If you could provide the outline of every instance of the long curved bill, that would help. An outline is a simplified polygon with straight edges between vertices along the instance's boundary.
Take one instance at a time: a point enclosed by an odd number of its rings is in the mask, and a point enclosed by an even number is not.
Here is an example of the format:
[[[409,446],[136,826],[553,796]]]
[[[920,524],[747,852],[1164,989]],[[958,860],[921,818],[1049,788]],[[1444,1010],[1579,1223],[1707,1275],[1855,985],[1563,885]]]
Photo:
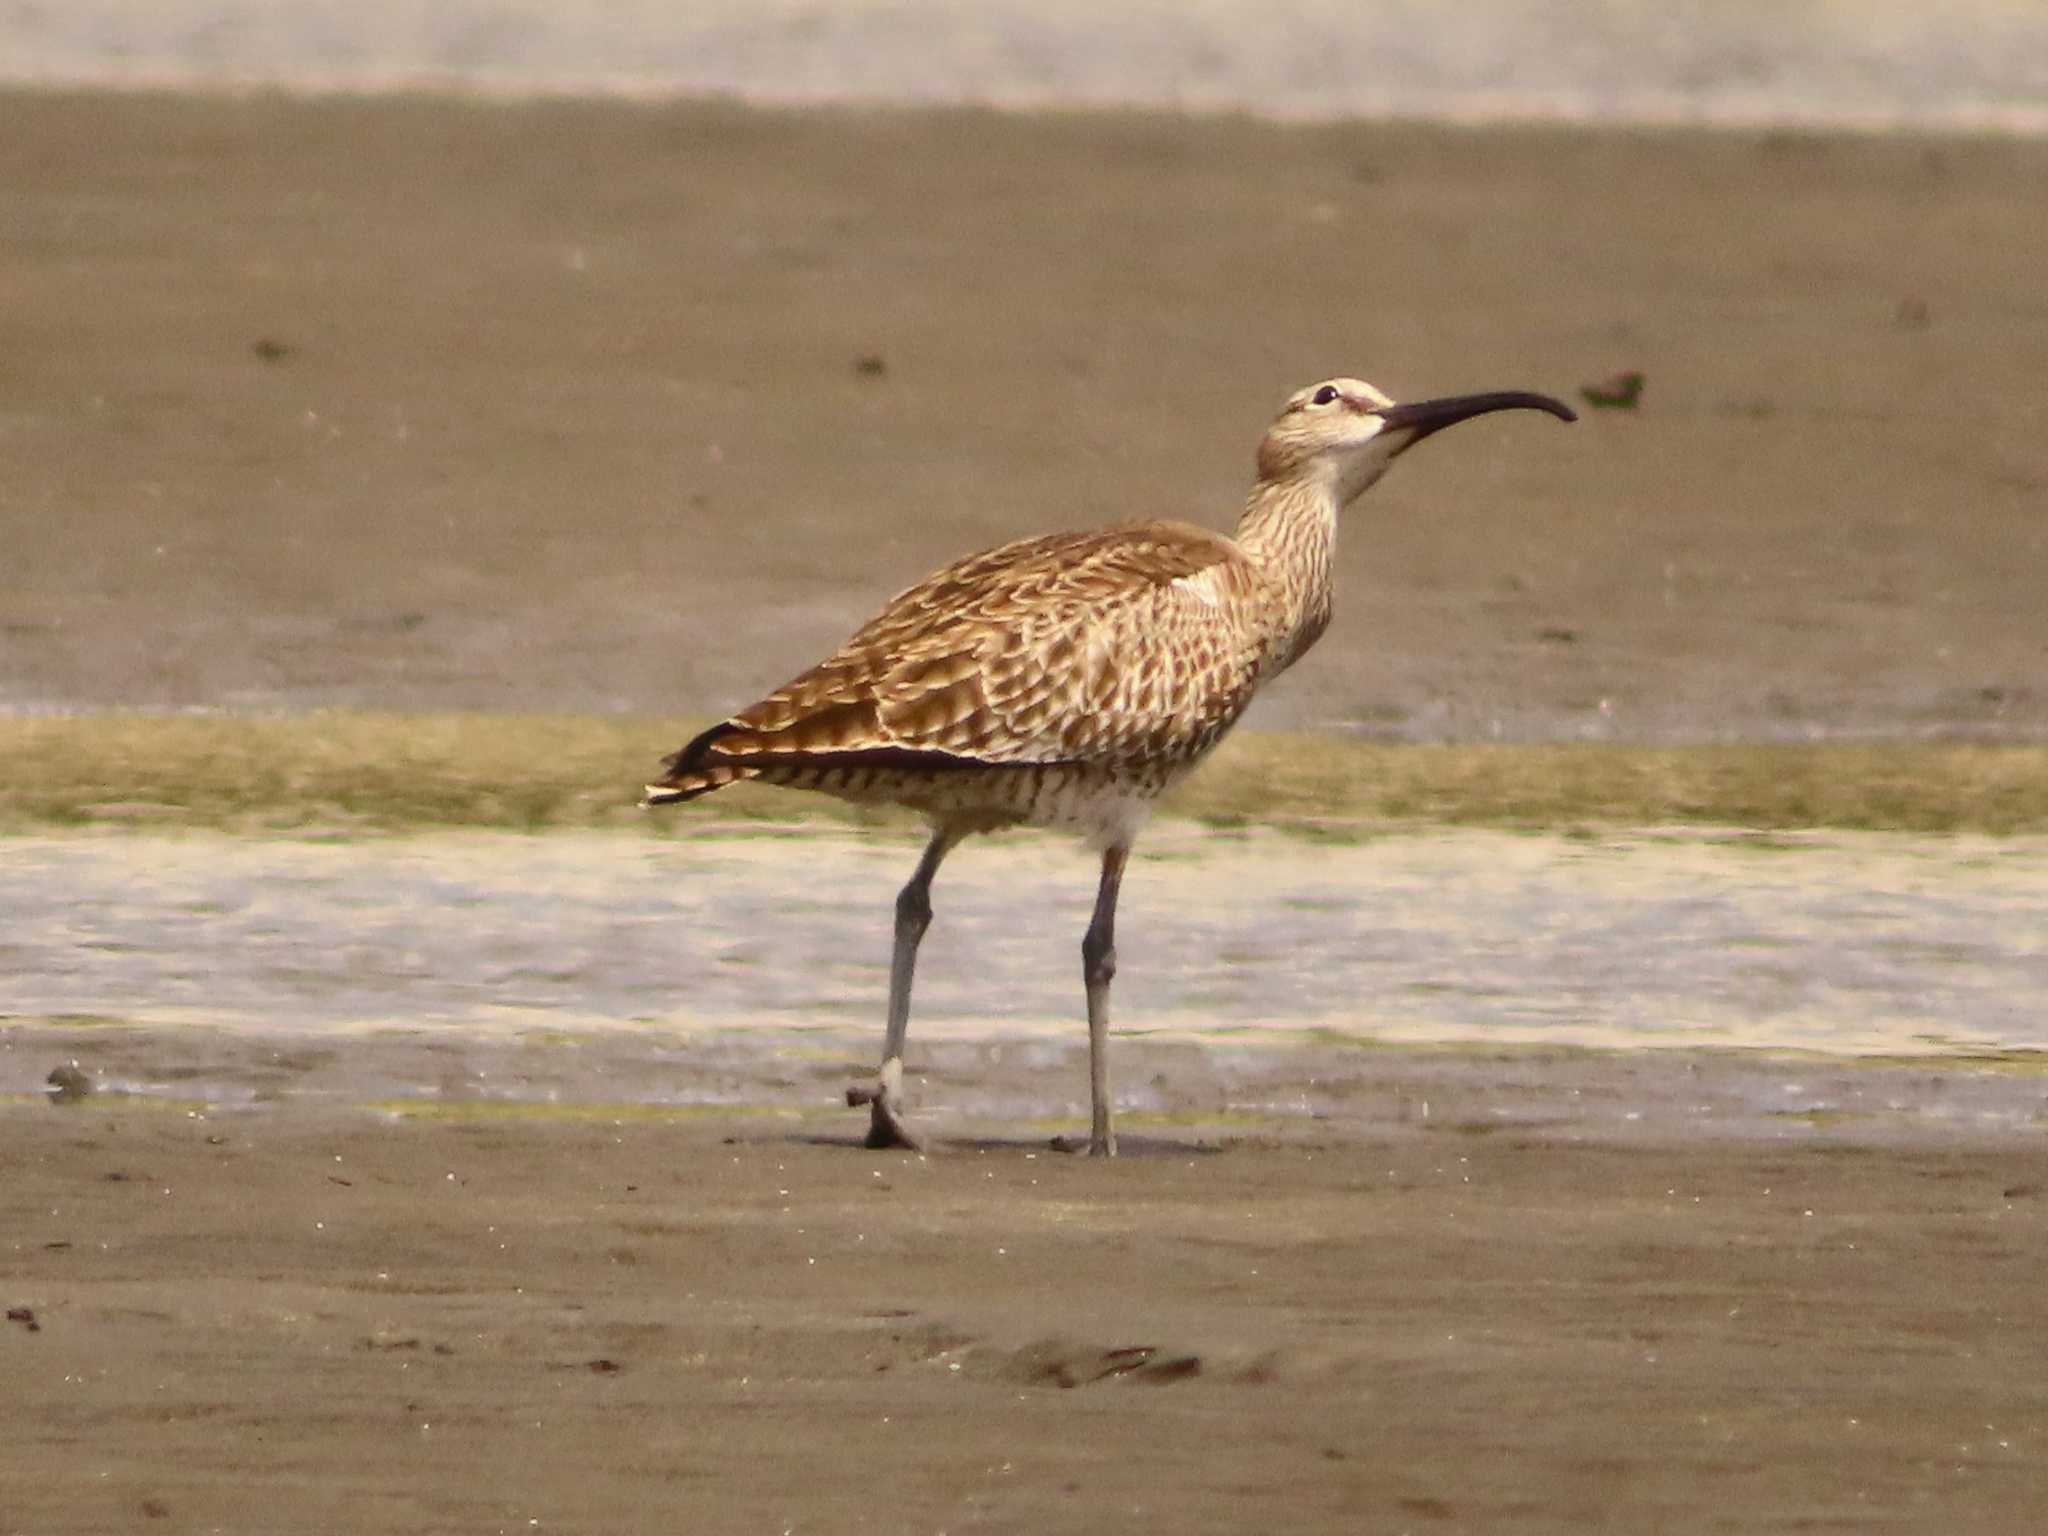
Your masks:
[[[1393,404],[1378,411],[1388,429],[1404,429],[1414,433],[1405,448],[1442,429],[1482,414],[1513,409],[1531,409],[1546,412],[1568,423],[1577,420],[1576,413],[1561,401],[1545,395],[1523,391],[1498,391]]]

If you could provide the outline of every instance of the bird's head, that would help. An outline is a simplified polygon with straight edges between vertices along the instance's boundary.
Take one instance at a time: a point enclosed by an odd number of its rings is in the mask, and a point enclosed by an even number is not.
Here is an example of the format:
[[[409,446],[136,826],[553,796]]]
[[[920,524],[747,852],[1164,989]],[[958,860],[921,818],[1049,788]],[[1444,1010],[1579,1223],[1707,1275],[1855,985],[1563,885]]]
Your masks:
[[[1261,441],[1257,458],[1260,481],[1323,480],[1341,505],[1350,501],[1377,481],[1394,458],[1425,437],[1471,417],[1495,411],[1526,408],[1544,411],[1568,422],[1577,419],[1573,410],[1552,397],[1521,391],[1503,391],[1398,403],[1368,383],[1352,378],[1337,378],[1303,388],[1290,398]]]

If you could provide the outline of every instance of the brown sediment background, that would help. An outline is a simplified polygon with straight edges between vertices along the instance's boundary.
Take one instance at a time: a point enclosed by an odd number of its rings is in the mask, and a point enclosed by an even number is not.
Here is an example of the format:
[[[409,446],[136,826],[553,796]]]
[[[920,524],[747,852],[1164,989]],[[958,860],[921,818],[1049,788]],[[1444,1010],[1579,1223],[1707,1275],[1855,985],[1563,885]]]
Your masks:
[[[13,94],[5,99],[10,341],[0,364],[6,482],[0,701],[12,709],[373,707],[719,713],[811,661],[894,590],[940,561],[1023,532],[1159,515],[1229,524],[1269,412],[1298,383],[1342,370],[1408,395],[1513,385],[1564,394],[1627,369],[1647,377],[1638,410],[1589,412],[1578,426],[1504,415],[1429,444],[1346,520],[1336,627],[1252,720],[1400,739],[1776,739],[2044,732],[2048,456],[2039,428],[2046,143],[2012,138],[1318,125],[1139,116],[764,112],[730,106]]]
[[[2038,1136],[1911,1148],[1820,1138],[1624,1145],[1384,1124],[1363,1139],[1205,1148],[1138,1136],[1113,1168],[1002,1136],[929,1158],[872,1155],[751,1125],[111,1113],[87,1103],[7,1119],[3,1469],[11,1530],[695,1530],[1479,1530],[2032,1529],[2043,1502],[2043,1155]]]
[[[2048,734],[2043,144],[1998,136],[1272,123],[1151,116],[13,92],[0,136],[0,733],[57,797],[6,787],[0,1009],[0,1530],[348,1530],[2033,1530],[2048,1499],[2042,1325],[2042,851],[2022,757],[1883,756],[1884,744],[2023,752]],[[1087,860],[1030,838],[963,852],[942,880],[911,1059],[934,1156],[871,1158],[835,1098],[873,1051],[889,897],[911,853],[892,831],[382,835],[412,823],[602,827],[620,721],[646,720],[646,755],[801,666],[930,564],[1023,532],[1159,514],[1227,524],[1267,413],[1296,384],[1343,370],[1407,395],[1508,385],[1564,394],[1632,368],[1647,378],[1636,410],[1475,424],[1418,452],[1347,521],[1337,625],[1253,722],[1319,733],[1235,761],[1230,803],[1159,831],[1127,891],[1115,1064],[1130,1157],[1107,1169],[1053,1151],[1086,1097],[1074,1009]],[[1336,781],[1383,760],[1317,751],[1336,736],[1399,744],[1878,745],[1879,756],[1782,760],[1799,794],[1625,802],[1748,806],[1773,835],[1614,826],[1589,795],[1365,801]],[[482,794],[501,713],[500,752],[594,739],[592,783]],[[1290,757],[1294,838],[1257,835],[1259,767]],[[75,1057],[94,1094],[46,1105],[45,1074]],[[1889,776],[1886,795],[1829,799],[1833,767]],[[40,718],[133,709],[194,717],[127,724]],[[361,740],[367,797],[329,759]]]

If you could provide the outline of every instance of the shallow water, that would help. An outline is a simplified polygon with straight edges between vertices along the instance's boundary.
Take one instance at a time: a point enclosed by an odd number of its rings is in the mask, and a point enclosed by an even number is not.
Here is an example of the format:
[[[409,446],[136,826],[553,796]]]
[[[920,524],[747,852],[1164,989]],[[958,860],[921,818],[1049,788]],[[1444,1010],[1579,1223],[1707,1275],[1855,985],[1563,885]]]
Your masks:
[[[1603,1135],[1681,1126],[1689,1134],[1862,1119],[1954,1129],[2034,1125],[2045,1107],[2035,1056],[2048,1042],[2048,841],[1853,837],[1568,837],[1439,831],[1336,844],[1182,828],[1155,829],[1127,874],[1119,925],[1115,1066],[1118,1112],[1165,1123],[1274,1128],[1399,1121],[1569,1125]],[[37,1099],[52,1065],[76,1057],[99,1086],[160,1102],[221,1107],[286,1100],[489,1111],[832,1114],[845,1084],[872,1069],[885,990],[890,903],[916,852],[901,839],[827,828],[768,833],[710,829],[674,842],[618,834],[454,835],[348,842],[134,836],[16,839],[0,844],[0,1098]],[[1072,1119],[1086,1111],[1077,945],[1092,901],[1092,859],[1064,842],[1018,837],[969,843],[942,871],[920,967],[909,1058],[919,1115],[938,1121]]]
[[[1176,829],[1142,843],[1123,892],[1116,1008],[1120,1028],[1200,1035],[1311,1028],[1374,1041],[1746,1046],[1892,1055],[2048,1047],[2048,843],[1887,837],[1578,839],[1479,832],[1412,834],[1344,845]],[[0,846],[0,949],[6,1014],[78,1016],[314,1035],[395,1024],[475,1032],[870,1024],[881,1012],[892,900],[915,849],[893,838],[809,829],[776,835],[718,833],[669,843],[621,835],[457,835],[335,843],[156,837],[17,839]],[[1064,843],[1021,837],[967,844],[941,872],[918,980],[915,1031],[959,1037],[1071,1031],[1079,1000],[1077,944],[1092,901],[1093,861]]]
[[[1475,0],[1460,6],[1251,5],[1248,0],[1184,0],[1176,5],[1106,8],[1079,0],[908,0],[819,6],[810,0],[725,0],[682,7],[636,6],[624,24],[616,4],[478,0],[455,8],[377,2],[345,8],[288,0],[252,7],[225,0],[118,0],[84,7],[21,6],[0,19],[0,79],[340,88],[449,87],[498,91],[724,95],[764,102],[969,103],[1248,111],[1278,117],[1404,116],[1438,120],[1550,118],[1598,122],[1683,121],[1989,127],[2034,133],[2048,126],[2041,84],[2048,65],[2048,21],[2030,0],[1966,0],[1938,9],[1880,0],[1847,6],[1804,0],[1772,7]]]

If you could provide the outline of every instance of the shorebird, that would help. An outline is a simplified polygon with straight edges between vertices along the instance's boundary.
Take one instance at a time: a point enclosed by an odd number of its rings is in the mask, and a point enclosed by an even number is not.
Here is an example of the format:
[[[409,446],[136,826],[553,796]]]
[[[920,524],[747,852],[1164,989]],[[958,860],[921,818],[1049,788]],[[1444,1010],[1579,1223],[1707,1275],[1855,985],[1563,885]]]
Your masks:
[[[849,1090],[849,1104],[870,1106],[869,1147],[922,1145],[902,1114],[902,1065],[916,952],[932,917],[930,887],[943,859],[967,835],[1027,824],[1079,832],[1102,854],[1097,899],[1081,948],[1090,1045],[1091,1155],[1115,1155],[1106,1054],[1116,901],[1129,852],[1156,799],[1192,770],[1240,717],[1258,689],[1301,657],[1330,623],[1337,517],[1407,449],[1444,428],[1488,412],[1529,408],[1572,422],[1573,410],[1545,394],[1505,391],[1397,403],[1362,380],[1336,377],[1293,394],[1257,448],[1257,480],[1232,536],[1183,522],[1155,521],[1022,540],[962,559],[900,593],[826,660],[701,734],[669,757],[643,804],[685,802],[742,780],[816,790],[850,801],[896,803],[923,813],[932,831],[912,877],[897,896],[883,1058],[874,1084]]]

